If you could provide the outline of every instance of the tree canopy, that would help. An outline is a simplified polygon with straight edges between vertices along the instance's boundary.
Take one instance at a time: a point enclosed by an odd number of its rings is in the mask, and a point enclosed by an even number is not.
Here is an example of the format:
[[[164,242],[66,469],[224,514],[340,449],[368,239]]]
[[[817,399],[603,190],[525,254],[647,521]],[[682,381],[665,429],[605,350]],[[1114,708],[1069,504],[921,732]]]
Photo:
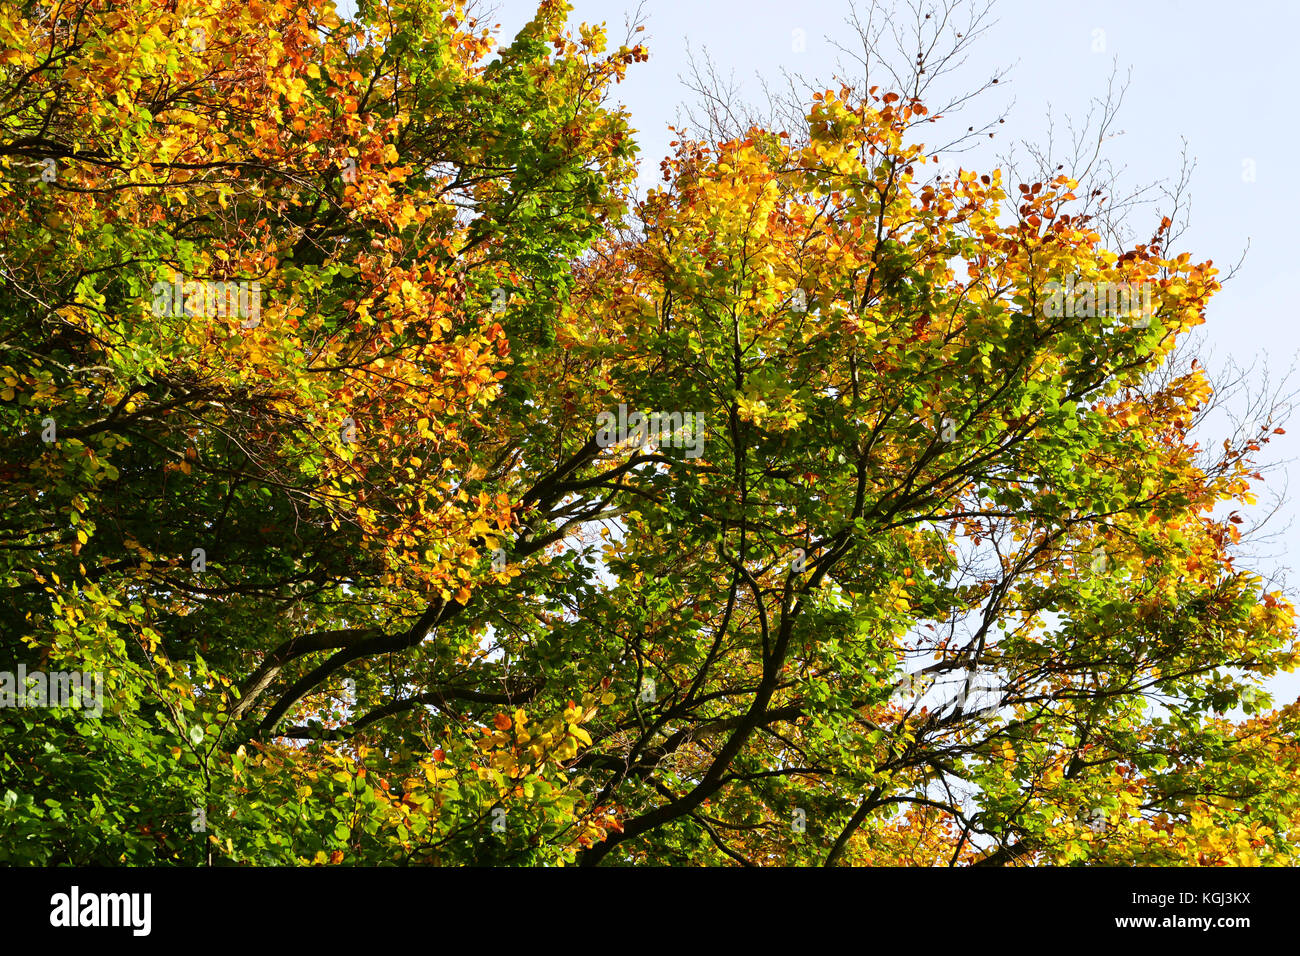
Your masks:
[[[567,22],[567,5],[549,0],[507,45],[456,2],[364,0],[351,20],[322,0],[36,0],[0,3],[0,469],[0,667],[103,674],[102,714],[74,706],[0,708],[0,862],[48,864],[1295,864],[1300,833],[1300,710],[1274,704],[1262,684],[1298,664],[1293,604],[1243,564],[1238,509],[1253,503],[1259,452],[1276,427],[1210,446],[1197,430],[1214,391],[1205,370],[1177,347],[1207,316],[1218,270],[1173,246],[1168,216],[1128,248],[1110,248],[1067,171],[1019,184],[1005,170],[936,172],[922,135],[932,116],[915,89],[831,88],[811,96],[798,131],[751,127],[723,140],[682,134],[656,188],[639,196],[633,130],[610,90],[647,50]]]

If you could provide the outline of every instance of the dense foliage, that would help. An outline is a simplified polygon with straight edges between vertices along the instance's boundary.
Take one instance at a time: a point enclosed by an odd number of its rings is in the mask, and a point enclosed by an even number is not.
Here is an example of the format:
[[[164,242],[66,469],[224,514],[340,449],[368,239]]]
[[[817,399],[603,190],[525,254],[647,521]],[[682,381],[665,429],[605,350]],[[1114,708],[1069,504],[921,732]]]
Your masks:
[[[1204,449],[1193,432],[1212,391],[1203,370],[1170,357],[1217,290],[1214,267],[1165,250],[1168,219],[1132,249],[1105,249],[1064,175],[1020,186],[996,172],[935,176],[917,133],[929,114],[914,96],[827,90],[809,104],[806,137],[755,128],[728,142],[681,141],[649,196],[635,198],[632,132],[608,92],[645,50],[566,23],[566,5],[548,0],[509,46],[443,0],[363,1],[350,21],[323,0],[43,0],[0,4],[0,496],[0,667],[103,673],[103,715],[75,707],[0,709],[0,863],[649,863],[654,864],[1295,863],[1300,821],[1296,705],[1274,710],[1261,682],[1297,664],[1292,604],[1239,564],[1235,506],[1249,503],[1262,434]],[[1142,289],[1150,310],[1103,308],[1102,288]],[[1099,290],[1085,308],[1058,308],[1064,283]],[[636,434],[636,411],[680,430]]]

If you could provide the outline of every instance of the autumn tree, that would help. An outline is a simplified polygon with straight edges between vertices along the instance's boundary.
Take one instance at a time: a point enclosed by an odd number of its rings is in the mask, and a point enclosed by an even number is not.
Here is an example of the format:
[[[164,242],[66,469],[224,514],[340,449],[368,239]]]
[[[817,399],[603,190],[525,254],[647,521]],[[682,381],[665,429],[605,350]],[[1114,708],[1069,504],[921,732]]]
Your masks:
[[[322,783],[309,807],[307,776],[363,775],[361,757],[268,745],[287,718],[339,704],[360,721],[369,702],[442,686],[446,701],[481,698],[480,681],[466,678],[481,652],[467,631],[461,645],[426,640],[483,579],[514,575],[483,565],[483,549],[518,521],[506,489],[487,491],[470,448],[492,403],[522,405],[503,383],[511,367],[551,341],[550,317],[572,283],[570,263],[621,207],[632,147],[622,115],[601,105],[607,88],[642,51],[626,45],[607,55],[602,30],[565,34],[563,7],[547,3],[513,43],[492,55],[494,39],[459,7],[440,3],[362,4],[357,20],[342,22],[329,3],[43,3],[3,5],[4,117],[4,597],[0,599],[5,661],[106,672],[109,716],[94,724],[35,719],[36,710],[5,710],[6,762],[15,830],[4,851],[20,859],[197,861],[216,851],[239,859],[292,860],[349,844],[331,833],[341,813]],[[340,791],[362,798],[348,819],[358,843],[414,792],[395,777],[377,799],[359,785]],[[403,769],[437,784],[427,745],[411,736]],[[489,781],[464,785],[465,819],[487,814]],[[502,706],[520,694],[491,662],[493,690],[483,700]],[[571,741],[562,731],[553,746],[539,747],[536,769],[549,771]],[[554,810],[554,793],[529,802],[541,822]],[[325,815],[305,844],[287,836]],[[412,670],[396,684],[388,662]]]
[[[758,125],[681,138],[649,195],[633,195],[633,142],[608,90],[644,52],[630,37],[610,52],[604,28],[566,28],[564,5],[548,1],[508,47],[459,6],[423,0],[363,3],[352,21],[318,0],[194,5],[45,1],[3,9],[3,468],[0,629],[5,665],[104,672],[103,715],[76,708],[3,710],[4,859],[24,862],[921,864],[1294,862],[1297,818],[1296,706],[1275,709],[1261,682],[1297,664],[1292,604],[1239,563],[1238,506],[1251,503],[1265,429],[1210,449],[1196,432],[1213,390],[1204,368],[1176,353],[1219,288],[1214,265],[1173,250],[1173,221],[1158,216],[1142,239],[1117,248],[1069,170],[1015,183],[1004,168],[936,175],[922,135],[933,117],[916,82],[815,90],[792,131]]]

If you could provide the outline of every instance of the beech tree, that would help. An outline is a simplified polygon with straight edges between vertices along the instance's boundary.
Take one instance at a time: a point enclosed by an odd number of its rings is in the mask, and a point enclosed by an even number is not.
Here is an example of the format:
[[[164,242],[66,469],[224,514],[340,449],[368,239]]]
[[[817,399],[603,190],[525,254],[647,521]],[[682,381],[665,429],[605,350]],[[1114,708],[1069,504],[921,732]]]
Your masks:
[[[633,31],[618,45],[550,0],[508,46],[460,5],[428,0],[363,1],[350,21],[321,0],[175,3],[42,0],[0,5],[3,322],[0,652],[5,667],[103,674],[102,714],[72,704],[0,709],[0,861],[81,864],[974,864],[1085,863],[1292,864],[1300,820],[1296,706],[1275,707],[1262,682],[1297,665],[1293,604],[1242,564],[1239,524],[1277,421],[1211,448],[1199,437],[1212,380],[1178,345],[1209,315],[1218,270],[1179,251],[1172,218],[1158,215],[1143,241],[1117,245],[1068,169],[1015,183],[1009,169],[934,171],[920,62],[910,81],[813,91],[791,130],[755,124],[682,136],[657,188],[638,197],[632,130],[609,90],[645,54]]]

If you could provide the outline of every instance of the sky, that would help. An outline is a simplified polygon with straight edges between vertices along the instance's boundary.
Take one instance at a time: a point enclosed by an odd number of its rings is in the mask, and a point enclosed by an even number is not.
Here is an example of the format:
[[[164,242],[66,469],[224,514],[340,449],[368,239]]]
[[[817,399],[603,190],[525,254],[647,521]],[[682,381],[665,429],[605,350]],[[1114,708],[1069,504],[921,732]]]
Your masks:
[[[1070,122],[1080,123],[1114,77],[1128,85],[1106,149],[1124,187],[1176,181],[1184,158],[1194,164],[1188,183],[1189,225],[1177,244],[1197,261],[1210,259],[1225,273],[1242,259],[1235,275],[1209,305],[1206,324],[1197,331],[1198,353],[1211,372],[1237,365],[1252,390],[1300,388],[1300,376],[1285,384],[1300,357],[1300,325],[1291,292],[1290,223],[1300,222],[1300,192],[1285,181],[1300,149],[1300,134],[1294,121],[1294,39],[1300,31],[1300,4],[1287,0],[1245,0],[1229,5],[1208,0],[1088,0],[997,0],[990,11],[987,31],[970,46],[965,63],[949,76],[943,91],[975,90],[994,74],[1004,73],[998,85],[966,108],[962,121],[976,126],[1006,114],[994,138],[961,158],[965,168],[991,167],[1017,142],[1044,143],[1051,129],[1059,138]],[[707,53],[721,75],[732,79],[743,101],[764,102],[762,78],[779,85],[784,70],[830,89],[843,45],[856,35],[845,21],[854,5],[846,0],[573,0],[572,22],[606,23],[616,44],[639,9],[650,60],[631,66],[615,96],[628,106],[642,151],[642,187],[653,186],[682,105],[695,97],[680,79],[690,72],[691,57]],[[1280,583],[1300,564],[1300,542],[1289,487],[1300,488],[1300,422],[1274,439],[1261,459],[1276,466],[1260,489],[1256,517],[1280,503],[1250,566]],[[476,5],[481,20],[509,38],[534,14],[536,0],[485,0]],[[1281,699],[1300,695],[1300,675],[1289,675],[1272,684]]]

